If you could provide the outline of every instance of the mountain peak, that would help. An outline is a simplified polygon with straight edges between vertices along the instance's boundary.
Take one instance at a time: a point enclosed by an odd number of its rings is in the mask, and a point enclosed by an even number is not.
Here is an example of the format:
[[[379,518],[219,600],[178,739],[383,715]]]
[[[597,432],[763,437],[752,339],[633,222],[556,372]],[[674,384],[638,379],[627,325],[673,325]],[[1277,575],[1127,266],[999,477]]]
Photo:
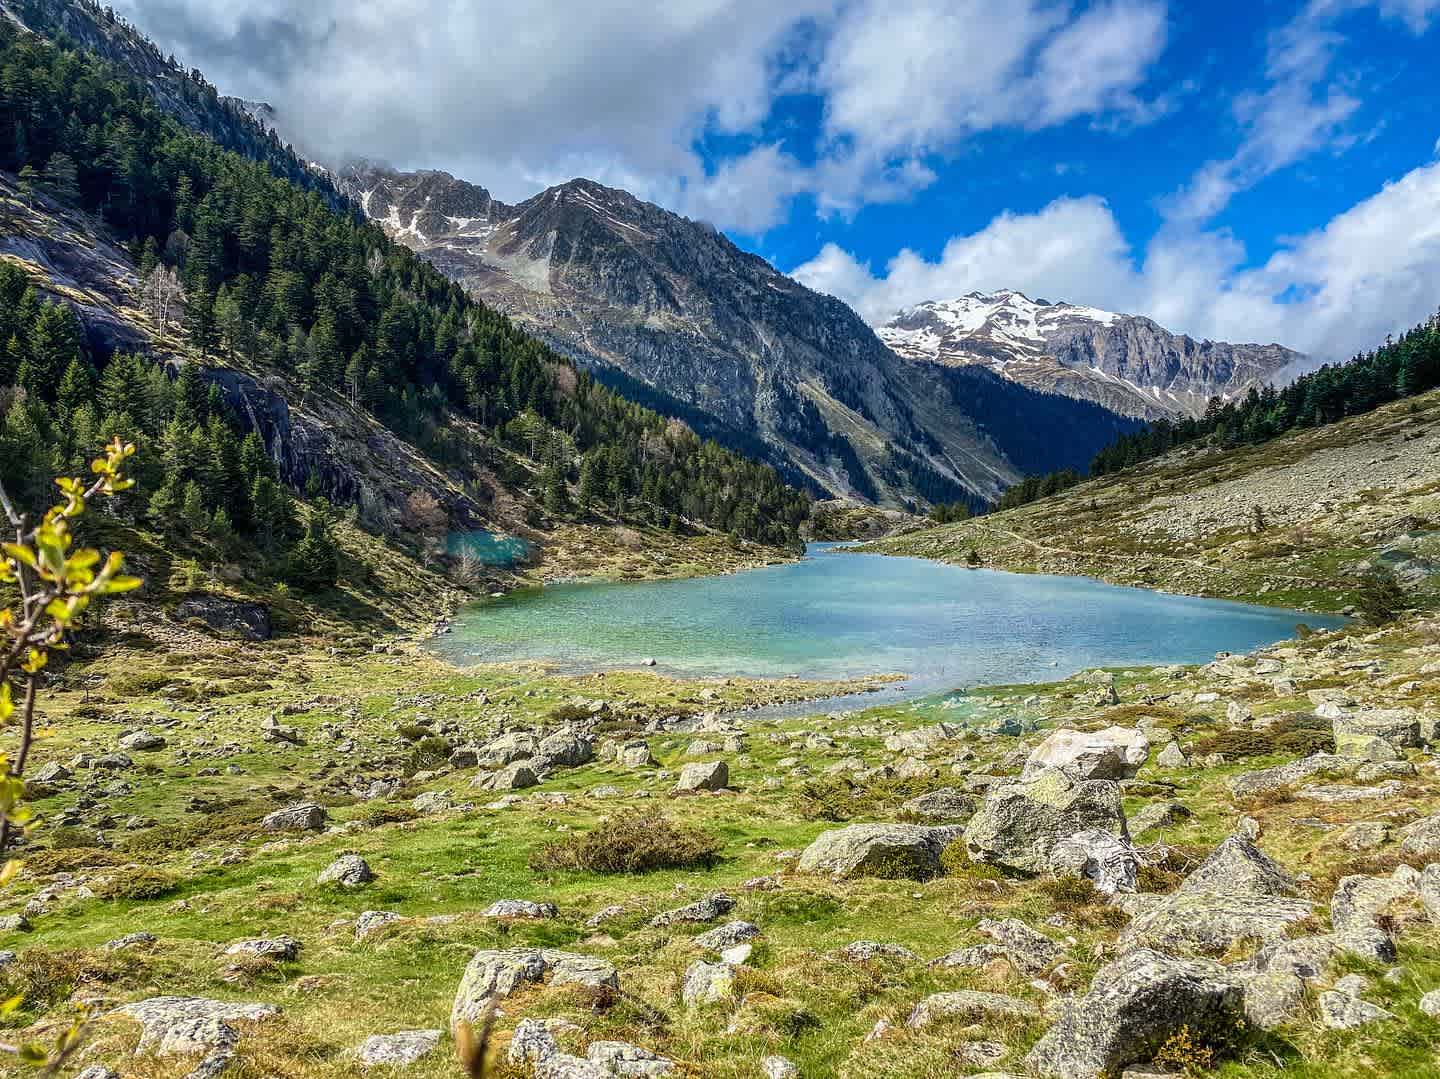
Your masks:
[[[1264,382],[1300,355],[1282,347],[1203,342],[1169,332],[1150,319],[1062,301],[1033,300],[1017,289],[1003,288],[991,292],[973,291],[956,299],[928,301],[905,308],[876,330],[883,341],[904,359],[947,366],[986,366],[1005,377],[1034,388],[1097,402],[1122,413],[1148,419],[1198,414],[1212,396],[1233,396]]]

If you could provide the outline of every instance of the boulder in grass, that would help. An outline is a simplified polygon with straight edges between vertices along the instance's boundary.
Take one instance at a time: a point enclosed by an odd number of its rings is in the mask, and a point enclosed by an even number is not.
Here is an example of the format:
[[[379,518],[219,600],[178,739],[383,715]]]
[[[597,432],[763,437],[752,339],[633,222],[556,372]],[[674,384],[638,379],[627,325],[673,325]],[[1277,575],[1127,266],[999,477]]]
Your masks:
[[[328,821],[328,811],[322,806],[316,803],[302,803],[277,810],[264,817],[261,823],[262,827],[270,831],[321,831]]]
[[[726,788],[729,782],[728,766],[723,760],[713,762],[698,762],[687,764],[682,768],[680,775],[673,789],[673,793],[687,793],[703,791],[717,791]]]
[[[1294,896],[1299,893],[1297,883],[1284,868],[1247,839],[1238,835],[1232,835],[1222,842],[1182,883],[1179,890],[1192,893],[1202,891],[1279,896]]]
[[[1137,729],[1113,726],[1100,731],[1086,732],[1064,729],[1054,731],[1029,755],[1021,781],[1032,779],[1048,769],[1058,769],[1076,780],[1116,780],[1132,778],[1148,758],[1150,741]]]
[[[184,1055],[231,1049],[239,1042],[244,1025],[262,1022],[278,1015],[281,1009],[269,1004],[225,1002],[197,997],[161,996],[123,1005],[116,1011],[140,1022],[143,1031],[136,1052],[163,1055]]]
[[[435,1029],[400,1031],[392,1034],[371,1036],[356,1049],[356,1059],[364,1066],[393,1066],[404,1067],[416,1063],[436,1050],[443,1032]]]
[[[958,826],[927,826],[903,824],[856,824],[822,833],[803,852],[797,865],[799,872],[827,874],[837,878],[872,876],[892,878],[926,879],[939,874],[941,867],[940,856],[945,847],[960,837],[963,830]]]
[[[1089,829],[1061,839],[1052,847],[1049,857],[1049,869],[1057,878],[1069,876],[1091,881],[1097,891],[1107,895],[1130,894],[1136,892],[1140,862],[1139,854],[1128,839],[1102,829]]]
[[[1083,832],[1099,829],[1128,840],[1128,832],[1118,784],[1101,780],[1075,781],[1058,769],[1047,770],[1028,782],[1000,785],[989,790],[979,810],[965,827],[964,836],[970,859],[1030,873],[1048,870],[1051,851],[1061,839]]]
[[[959,990],[933,994],[916,1004],[905,1024],[912,1029],[920,1029],[940,1020],[955,1019],[969,1024],[1009,1019],[1031,1019],[1039,1016],[1040,1010],[1032,1003],[1008,995],[968,990]]]
[[[1066,1005],[1059,1019],[1032,1049],[1025,1062],[1032,1073],[1054,1079],[1097,1079],[1118,1074],[1125,1066],[1150,1060],[1172,1035],[1183,1028],[1200,1043],[1229,1035],[1244,1016],[1244,994],[1239,984],[1215,963],[1171,958],[1149,949],[1136,950],[1097,972],[1086,994]]]
[[[333,884],[346,888],[359,887],[374,880],[375,876],[365,859],[354,853],[348,853],[340,856],[318,875],[318,884]]]
[[[1417,713],[1404,709],[1371,709],[1348,711],[1336,706],[1322,705],[1316,714],[1331,719],[1337,754],[1372,759],[1370,747],[1376,739],[1393,750],[1400,751],[1422,745],[1420,719]]]
[[[452,1006],[451,1021],[452,1031],[462,1022],[475,1023],[483,1016],[492,1001],[505,998],[526,985],[541,983],[548,976],[551,985],[576,984],[598,987],[619,988],[619,978],[614,966],[607,961],[588,956],[552,949],[523,948],[483,949],[473,955],[462,977]]]

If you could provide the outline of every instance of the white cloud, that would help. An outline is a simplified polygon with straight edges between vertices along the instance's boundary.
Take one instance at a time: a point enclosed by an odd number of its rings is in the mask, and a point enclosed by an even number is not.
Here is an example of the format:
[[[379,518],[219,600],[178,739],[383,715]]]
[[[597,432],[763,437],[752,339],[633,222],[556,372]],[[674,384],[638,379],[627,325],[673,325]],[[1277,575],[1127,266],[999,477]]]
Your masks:
[[[115,0],[121,11],[229,93],[270,101],[307,152],[330,160],[363,155],[407,167],[442,168],[484,185],[503,200],[521,200],[545,184],[584,174],[726,227],[755,233],[781,221],[795,196],[810,193],[826,213],[907,197],[935,180],[932,158],[977,132],[997,127],[1039,128],[1078,117],[1143,119],[1153,107],[1138,91],[1165,42],[1164,0],[1105,0],[1082,10],[1059,0],[1023,0],[1008,6],[973,0],[647,0],[556,0],[531,4],[463,3],[452,0],[249,0]],[[812,145],[792,148],[810,163],[803,165],[765,133],[778,99],[795,92],[822,96],[826,128]],[[696,148],[699,139],[740,135],[739,149],[707,168]]]
[[[1149,316],[1168,328],[1218,340],[1280,342],[1324,360],[1343,359],[1431,316],[1437,305],[1434,283],[1440,278],[1440,165],[1440,161],[1416,169],[1317,229],[1291,240],[1262,266],[1244,269],[1244,248],[1226,232],[1164,229],[1141,256],[1127,246],[1108,206],[1097,198],[1060,200],[1031,215],[1003,214],[977,233],[952,239],[939,259],[929,262],[906,250],[878,273],[832,244],[792,273],[798,280],[851,302],[872,324],[915,302],[1007,286],[1052,300],[1064,299]]]

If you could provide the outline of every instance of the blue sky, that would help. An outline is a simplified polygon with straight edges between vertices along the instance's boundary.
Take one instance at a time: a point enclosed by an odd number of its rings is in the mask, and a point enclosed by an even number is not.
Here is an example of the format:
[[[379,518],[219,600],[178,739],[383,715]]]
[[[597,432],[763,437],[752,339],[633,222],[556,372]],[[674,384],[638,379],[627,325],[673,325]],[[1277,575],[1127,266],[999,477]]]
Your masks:
[[[552,183],[584,174],[714,224],[809,285],[839,295],[875,323],[909,303],[1002,287],[1137,313],[1197,336],[1282,342],[1328,359],[1347,355],[1427,316],[1440,306],[1440,78],[1440,0],[1074,0],[669,0],[538,0],[526,5],[458,0],[251,0],[121,0],[120,10],[228,92],[270,101],[304,149],[327,160],[366,155],[403,167],[444,168],[515,202]]]

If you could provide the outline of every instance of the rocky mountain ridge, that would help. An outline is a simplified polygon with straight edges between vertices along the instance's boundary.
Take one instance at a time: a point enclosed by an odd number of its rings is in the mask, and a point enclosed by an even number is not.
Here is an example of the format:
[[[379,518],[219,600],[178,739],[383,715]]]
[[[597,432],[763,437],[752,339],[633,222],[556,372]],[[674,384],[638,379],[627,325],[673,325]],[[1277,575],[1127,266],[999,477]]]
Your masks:
[[[993,293],[974,292],[953,300],[925,302],[902,310],[876,330],[890,349],[910,360],[950,366],[982,365],[1026,386],[1101,404],[1117,412],[1148,420],[1200,415],[1212,397],[1232,398],[1261,385],[1304,356],[1277,344],[1235,344],[1195,339],[1166,330],[1151,319],[1062,302],[1033,300],[1017,290],[1003,289]]]
[[[368,216],[476,295],[629,393],[641,385],[657,396],[646,402],[704,425],[703,433],[763,457],[803,483],[830,494],[892,504],[991,498],[1008,483],[1052,460],[1080,466],[1125,423],[1104,409],[1077,405],[1056,395],[1012,394],[992,373],[902,362],[843,302],[811,291],[713,229],[592,181],[577,178],[513,206],[443,172],[403,173],[362,161],[339,170],[338,184]],[[1042,448],[1014,420],[1024,414],[1027,426],[1059,433]]]

